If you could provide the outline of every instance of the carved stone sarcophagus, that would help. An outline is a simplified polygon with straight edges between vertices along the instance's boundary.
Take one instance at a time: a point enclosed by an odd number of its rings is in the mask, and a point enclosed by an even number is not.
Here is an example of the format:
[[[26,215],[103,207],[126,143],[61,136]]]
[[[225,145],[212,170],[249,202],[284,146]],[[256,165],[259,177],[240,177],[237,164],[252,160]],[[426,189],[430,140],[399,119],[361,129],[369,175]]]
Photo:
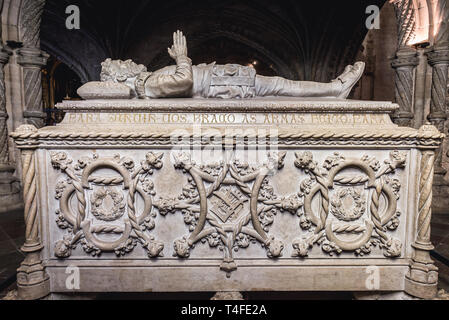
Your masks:
[[[439,145],[443,135],[431,125],[425,125],[418,130],[394,125],[388,115],[398,107],[392,103],[339,100],[263,99],[246,100],[183,99],[66,101],[58,106],[67,113],[61,125],[39,129],[25,124],[12,134],[22,154],[27,241],[22,249],[28,254],[18,271],[19,294],[25,298],[37,298],[49,293],[84,292],[269,291],[402,291],[426,299],[436,293],[437,269],[430,258],[430,228],[434,151]],[[68,285],[71,267],[77,270],[79,286]]]

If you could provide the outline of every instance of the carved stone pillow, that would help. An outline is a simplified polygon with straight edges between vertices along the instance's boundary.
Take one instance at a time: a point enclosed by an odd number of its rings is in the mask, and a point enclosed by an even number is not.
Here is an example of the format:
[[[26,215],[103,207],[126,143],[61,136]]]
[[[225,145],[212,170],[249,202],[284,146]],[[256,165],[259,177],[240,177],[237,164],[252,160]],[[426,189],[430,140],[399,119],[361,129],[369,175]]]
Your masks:
[[[110,81],[105,82],[101,82],[93,81],[94,82],[89,82],[80,87],[77,91],[78,95],[82,98],[87,100],[96,99],[129,99],[132,97],[131,92],[131,88],[124,84]]]

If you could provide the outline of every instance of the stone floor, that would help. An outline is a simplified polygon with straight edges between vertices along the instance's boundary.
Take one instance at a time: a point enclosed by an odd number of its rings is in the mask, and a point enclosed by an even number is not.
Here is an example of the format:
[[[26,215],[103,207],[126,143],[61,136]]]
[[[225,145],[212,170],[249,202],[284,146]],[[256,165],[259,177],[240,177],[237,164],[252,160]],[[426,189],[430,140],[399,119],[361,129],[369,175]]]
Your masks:
[[[432,217],[431,232],[431,236],[432,242],[435,248],[432,257],[436,265],[439,269],[439,286],[447,292],[449,292],[449,226],[449,214],[445,214],[435,215],[435,213]]]
[[[5,213],[0,213],[0,297],[5,294],[4,291],[15,282],[15,273],[20,263],[24,258],[23,254],[20,250],[20,248],[24,242],[24,237],[25,231],[24,224],[23,211],[18,210]]]
[[[20,249],[24,241],[24,235],[23,212],[19,210],[6,213],[0,214],[0,299],[6,296],[8,292],[15,288],[15,272],[24,257]],[[449,293],[449,252],[449,214],[443,214],[439,215],[433,215],[432,222],[432,241],[435,247],[433,258],[439,269],[439,287]],[[248,293],[244,294],[244,299],[265,299],[270,298],[280,300],[296,298],[305,300],[310,299],[351,299],[352,296],[346,293],[337,293],[299,293],[295,294],[289,293]],[[171,294],[154,294],[148,299],[183,299],[183,293],[174,296]],[[104,294],[96,297],[98,299],[103,299],[118,298],[113,294]],[[138,299],[143,297],[138,294],[130,294],[125,298],[132,299]],[[203,294],[198,294],[198,299],[207,299],[209,296],[207,292]],[[190,293],[187,299],[195,299]]]

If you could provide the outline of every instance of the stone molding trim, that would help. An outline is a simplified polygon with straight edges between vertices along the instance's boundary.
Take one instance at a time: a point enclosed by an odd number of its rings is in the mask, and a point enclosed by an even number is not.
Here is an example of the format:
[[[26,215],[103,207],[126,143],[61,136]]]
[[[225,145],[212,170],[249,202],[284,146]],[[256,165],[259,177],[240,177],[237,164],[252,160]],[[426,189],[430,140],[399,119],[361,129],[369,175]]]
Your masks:
[[[136,112],[140,111],[155,112],[161,111],[164,112],[217,112],[218,109],[222,112],[330,112],[340,112],[387,113],[399,109],[398,105],[390,102],[362,101],[354,100],[332,99],[318,98],[316,99],[279,97],[279,98],[229,99],[184,99],[186,98],[173,99],[121,100],[100,100],[78,101],[65,101],[56,105],[57,108],[65,112],[81,113],[90,112]]]
[[[403,130],[396,132],[389,130],[379,133],[379,131],[366,132],[342,131],[344,130],[334,131],[314,130],[316,131],[305,131],[298,133],[280,133],[274,136],[266,135],[245,135],[240,137],[249,139],[249,141],[242,140],[244,144],[257,143],[253,139],[266,139],[268,143],[275,138],[276,144],[301,145],[312,145],[347,144],[349,139],[353,144],[386,145],[393,145],[397,144],[427,146],[438,146],[439,141],[446,136],[438,131],[424,132],[420,132],[416,130]],[[167,133],[137,132],[131,132],[127,131],[119,132],[76,132],[58,131],[54,130],[48,131],[42,130],[38,132],[31,132],[21,133],[17,131],[10,134],[19,146],[31,143],[43,146],[59,146],[64,145],[68,146],[78,144],[87,146],[90,145],[142,145],[142,146],[155,144],[168,146],[172,144],[172,135]],[[198,141],[201,143],[201,138],[217,138],[216,134],[208,136],[207,133],[201,136],[189,135],[179,137],[188,139],[193,142]],[[225,141],[228,137],[224,134],[221,141]],[[240,139],[237,134],[234,141]],[[210,139],[206,143],[211,143]],[[233,143],[232,139],[231,141],[226,143]]]

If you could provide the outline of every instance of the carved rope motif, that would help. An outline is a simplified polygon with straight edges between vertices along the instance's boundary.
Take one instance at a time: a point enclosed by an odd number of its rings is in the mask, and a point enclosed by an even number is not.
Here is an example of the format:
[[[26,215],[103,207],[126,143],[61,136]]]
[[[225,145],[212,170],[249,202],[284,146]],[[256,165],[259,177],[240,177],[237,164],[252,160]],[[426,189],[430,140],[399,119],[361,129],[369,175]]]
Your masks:
[[[311,152],[306,151],[302,153],[296,153],[295,165],[310,175],[310,177],[302,181],[300,186],[304,199],[304,206],[300,218],[301,228],[312,232],[307,236],[298,238],[293,241],[294,256],[304,257],[308,255],[309,249],[316,243],[320,244],[323,251],[331,255],[335,253],[339,254],[343,251],[353,251],[357,255],[363,255],[371,252],[371,247],[378,245],[386,257],[397,257],[401,255],[402,244],[399,240],[388,235],[387,230],[395,230],[399,224],[397,207],[400,185],[399,180],[386,176],[405,166],[406,156],[398,151],[391,151],[389,160],[385,160],[383,167],[376,159],[365,156],[360,159],[348,159],[337,153],[327,158],[323,165],[324,170],[319,167]],[[361,189],[367,189],[369,196],[369,219],[363,218],[366,208]],[[349,202],[353,203],[352,208],[342,210],[344,198],[350,198]],[[385,209],[381,212],[379,204],[382,194],[386,200]],[[319,208],[317,213],[313,208],[312,202],[317,196],[319,200]],[[345,173],[345,169],[355,169],[362,174],[357,175]],[[354,235],[350,240],[341,238],[341,235]],[[330,195],[332,189],[336,189],[336,195],[332,200]],[[330,213],[337,219],[332,219],[329,214]],[[363,224],[359,222],[363,219]]]
[[[146,232],[155,228],[152,197],[155,193],[153,189],[153,182],[149,178],[153,170],[162,168],[162,160],[163,154],[147,153],[145,160],[141,162],[141,167],[136,167],[132,159],[118,155],[111,158],[100,159],[95,153],[92,158],[81,157],[75,165],[65,152],[51,152],[51,162],[54,168],[63,171],[69,179],[58,181],[56,188],[56,199],[59,199],[60,208],[57,212],[57,223],[60,228],[69,230],[69,234],[55,243],[55,255],[60,258],[66,258],[70,256],[77,243],[81,243],[84,250],[94,256],[100,255],[102,251],[113,252],[119,257],[133,250],[139,240],[151,259],[162,255],[163,243],[154,239],[154,237]],[[94,176],[95,171],[103,168],[111,169],[120,174],[113,176]],[[122,234],[119,239],[112,241],[103,240],[97,237],[101,234]],[[136,211],[136,194],[140,195],[144,203],[143,210],[139,215]],[[87,193],[88,189],[95,189],[90,199],[91,204],[90,211],[94,217],[90,217],[88,210]],[[106,197],[110,197],[113,204],[111,210],[104,209],[104,202]],[[127,206],[127,214],[123,221],[123,226],[119,225],[119,220],[123,215]],[[76,200],[76,210],[72,209],[71,203],[72,199]],[[93,223],[95,219],[101,220],[102,224]],[[122,185],[123,191],[116,187]],[[107,213],[112,211],[112,215]]]

